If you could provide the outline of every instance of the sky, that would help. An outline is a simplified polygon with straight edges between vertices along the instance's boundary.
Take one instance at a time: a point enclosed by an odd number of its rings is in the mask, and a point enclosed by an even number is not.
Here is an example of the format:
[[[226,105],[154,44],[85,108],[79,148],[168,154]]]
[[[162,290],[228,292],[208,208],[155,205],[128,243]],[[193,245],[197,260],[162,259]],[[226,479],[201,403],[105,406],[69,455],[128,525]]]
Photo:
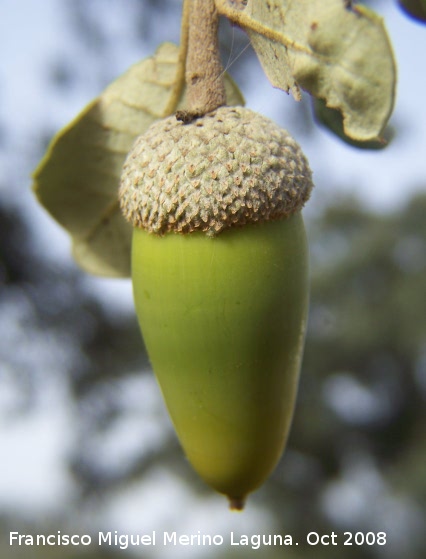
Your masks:
[[[68,122],[99,92],[99,78],[90,74],[93,70],[91,58],[81,45],[76,44],[67,22],[64,0],[0,0],[0,122],[8,141],[0,150],[0,196],[5,203],[21,208],[34,230],[37,240],[37,250],[48,248],[51,258],[66,262],[70,260],[68,237],[37,205],[30,191],[30,174],[38,153],[34,146],[40,128],[57,130]],[[425,54],[426,50],[426,28],[406,18],[396,7],[394,2],[386,1],[377,4],[386,21],[397,59],[399,81],[396,105],[392,121],[400,133],[388,148],[380,152],[356,151],[320,128],[304,139],[303,148],[311,163],[316,184],[313,203],[326,193],[331,197],[343,192],[356,194],[369,206],[379,211],[393,210],[415,190],[426,188],[426,104],[423,99],[426,88]],[[65,426],[72,421],[72,412],[66,406],[66,388],[51,381],[56,398],[41,400],[40,413],[0,430],[2,448],[11,458],[0,479],[0,505],[16,506],[25,510],[30,501],[37,507],[54,508],[59,496],[68,497],[72,489],[71,480],[63,475],[60,463],[70,444]],[[248,106],[276,120],[286,128],[292,125],[291,111],[295,101],[282,92],[272,89],[266,79],[261,79],[255,67],[243,92]],[[134,29],[129,29],[130,21],[115,7],[108,17],[108,28],[117,36],[116,47],[108,61],[111,78],[126,70],[129,65],[152,53],[155,45],[142,46],[135,40]],[[46,81],[46,60],[55,61],[62,53],[75,63],[81,80],[69,91],[56,91]],[[101,297],[111,301],[117,311],[132,312],[133,307],[130,283],[87,278],[87,287],[96,291],[102,284]],[[118,528],[119,511],[125,506],[128,511],[148,488],[124,496],[104,512],[104,522],[113,521]],[[160,472],[160,482],[179,499],[183,499],[173,482]],[[201,529],[208,524],[209,518],[204,518],[194,502],[192,518],[197,517]],[[158,503],[158,515],[167,518],[167,500]],[[245,525],[254,530],[258,517],[244,517]],[[0,397],[0,406],[7,408],[7,394]],[[212,507],[218,507],[217,518],[223,506],[219,498]],[[26,468],[27,460],[34,461],[30,476]],[[36,453],[31,451],[31,442],[38,440]],[[174,38],[178,35],[178,21],[172,31]],[[0,315],[0,332],[6,330]],[[142,500],[151,499],[150,495],[143,494]],[[117,7],[118,2],[105,3]],[[149,390],[156,390],[153,383]]]

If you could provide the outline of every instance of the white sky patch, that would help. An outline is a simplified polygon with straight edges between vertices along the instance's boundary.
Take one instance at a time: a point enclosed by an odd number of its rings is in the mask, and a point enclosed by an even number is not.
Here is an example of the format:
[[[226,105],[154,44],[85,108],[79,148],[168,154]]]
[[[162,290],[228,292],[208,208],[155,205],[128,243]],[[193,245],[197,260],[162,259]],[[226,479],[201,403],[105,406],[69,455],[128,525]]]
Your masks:
[[[397,403],[391,399],[386,386],[379,384],[371,386],[363,386],[355,376],[348,372],[341,372],[330,375],[324,383],[322,392],[324,401],[338,416],[348,423],[361,425],[389,420]]]
[[[274,527],[274,521],[271,514],[248,504],[244,514],[229,511],[225,497],[213,493],[207,504],[205,496],[202,500],[195,496],[167,470],[158,468],[145,478],[143,483],[130,486],[109,504],[104,507],[101,515],[98,519],[98,529],[104,532],[111,530],[123,534],[144,534],[156,532],[156,546],[147,548],[151,557],[161,559],[188,559],[215,556],[219,550],[223,552],[230,540],[231,532],[234,532],[235,541],[239,541],[240,534],[270,534]],[[179,535],[218,535],[223,537],[223,546],[175,545],[169,544],[163,545],[164,531],[170,534],[175,531]],[[142,545],[129,550],[140,557],[144,550]],[[241,548],[234,547],[230,549],[241,551]],[[180,511],[178,517],[175,511]],[[242,552],[248,549],[242,548]]]
[[[418,505],[403,498],[387,484],[374,463],[360,451],[357,455],[355,452],[349,455],[342,469],[342,474],[340,478],[332,481],[324,488],[321,500],[321,506],[326,516],[334,525],[342,530],[360,531],[366,534],[370,532],[386,532],[387,546],[390,551],[388,557],[396,558],[409,554],[412,549],[420,548],[424,539],[424,530],[425,514]]]
[[[1,420],[0,433],[0,442],[2,454],[0,484],[0,509],[7,509],[25,517],[62,511],[64,503],[72,499],[73,485],[65,465],[71,439],[71,419],[68,412],[67,402],[60,390],[52,389],[50,384],[50,402],[44,401],[29,411],[6,421]]]

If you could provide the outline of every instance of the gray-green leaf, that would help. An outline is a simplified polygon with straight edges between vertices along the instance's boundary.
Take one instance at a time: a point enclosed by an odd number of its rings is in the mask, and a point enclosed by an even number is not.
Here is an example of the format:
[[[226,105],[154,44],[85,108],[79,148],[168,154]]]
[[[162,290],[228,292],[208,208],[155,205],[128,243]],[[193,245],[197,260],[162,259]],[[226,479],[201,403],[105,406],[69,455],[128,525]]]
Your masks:
[[[262,65],[273,86],[292,92],[296,98],[300,98],[300,88],[325,101],[327,106],[341,112],[345,134],[353,140],[366,141],[378,139],[389,118],[394,105],[396,70],[392,50],[382,19],[367,8],[337,0],[248,0],[245,10],[231,9],[228,0],[216,0],[218,10],[246,29]]]
[[[73,242],[73,254],[78,264],[88,272],[98,275],[114,277],[128,277],[130,273],[130,260],[132,228],[121,215],[118,202],[118,190],[122,166],[125,158],[137,136],[143,133],[154,121],[172,114],[176,110],[185,106],[185,85],[179,82],[178,47],[170,43],[164,43],[158,48],[155,55],[136,64],[106,88],[103,93],[86,107],[78,117],[54,137],[44,157],[34,172],[34,190],[40,202],[59,223],[71,234]],[[226,76],[227,101],[229,105],[245,104],[237,87],[230,78]]]
[[[356,148],[368,150],[380,150],[386,148],[394,137],[394,129],[388,125],[384,130],[380,140],[376,140],[362,141],[354,140],[346,135],[343,128],[343,121],[341,113],[335,109],[328,108],[322,99],[314,98],[313,101],[313,109],[315,118],[317,122],[325,127],[346,143]]]

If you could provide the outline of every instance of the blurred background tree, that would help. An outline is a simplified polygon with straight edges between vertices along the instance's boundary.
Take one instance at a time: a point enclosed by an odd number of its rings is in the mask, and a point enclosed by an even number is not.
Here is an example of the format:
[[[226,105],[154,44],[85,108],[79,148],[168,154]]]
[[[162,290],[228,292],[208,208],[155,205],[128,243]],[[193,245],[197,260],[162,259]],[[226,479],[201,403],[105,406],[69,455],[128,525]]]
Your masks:
[[[184,460],[151,373],[129,297],[129,282],[88,279],[67,257],[56,256],[68,247],[63,239],[52,253],[42,229],[48,223],[29,193],[29,173],[41,155],[56,126],[52,118],[35,123],[30,143],[18,143],[6,115],[0,113],[0,154],[7,163],[0,178],[0,444],[2,450],[0,476],[0,557],[62,557],[113,558],[123,551],[105,548],[10,548],[9,531],[24,533],[83,533],[96,535],[99,529],[141,534],[153,529],[197,533],[291,534],[301,545],[290,548],[262,548],[263,557],[308,558],[314,548],[316,557],[407,557],[414,559],[425,557],[426,445],[425,429],[426,361],[426,195],[418,194],[392,213],[374,211],[352,196],[315,206],[308,216],[312,275],[311,312],[297,408],[287,451],[269,482],[253,496],[243,515],[227,513],[224,502],[203,485]],[[167,39],[178,41],[180,1],[127,0],[125,16],[120,1],[58,0],[74,47],[67,53],[55,53],[45,62],[47,87],[55,96],[78,98],[89,75],[98,91],[114,78],[119,66],[115,45],[131,40],[134,49]],[[244,92],[253,58],[245,35],[227,25],[222,25],[223,57]],[[343,531],[387,532],[387,546],[342,546]],[[296,107],[290,119],[306,140],[314,134],[308,101]],[[190,549],[193,557],[247,557],[256,550],[224,547]],[[311,547],[303,543],[311,530],[322,534],[339,533],[339,547]],[[134,554],[148,558],[176,556],[176,548],[133,548]],[[61,238],[61,231],[52,225],[52,234]],[[106,5],[110,16],[98,17]]]

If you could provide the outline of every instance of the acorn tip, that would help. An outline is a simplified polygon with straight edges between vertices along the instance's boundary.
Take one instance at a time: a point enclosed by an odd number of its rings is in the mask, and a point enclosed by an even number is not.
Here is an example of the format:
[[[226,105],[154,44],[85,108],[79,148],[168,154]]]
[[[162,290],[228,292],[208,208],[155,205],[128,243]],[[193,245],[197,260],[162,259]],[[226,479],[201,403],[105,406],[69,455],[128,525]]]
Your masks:
[[[228,497],[229,501],[229,509],[232,511],[238,511],[240,512],[244,510],[245,504],[245,497]]]

